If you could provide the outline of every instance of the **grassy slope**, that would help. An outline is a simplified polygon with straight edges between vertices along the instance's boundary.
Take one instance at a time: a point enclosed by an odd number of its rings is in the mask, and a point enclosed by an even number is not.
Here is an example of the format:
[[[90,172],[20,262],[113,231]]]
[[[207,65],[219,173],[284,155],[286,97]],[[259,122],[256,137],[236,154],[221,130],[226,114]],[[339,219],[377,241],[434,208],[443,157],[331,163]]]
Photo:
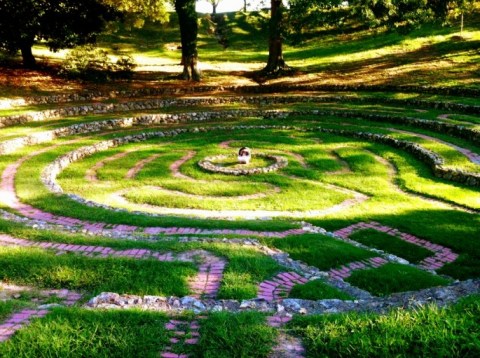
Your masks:
[[[477,51],[480,35],[478,25],[479,9],[467,16],[463,40],[458,40],[459,30],[457,20],[450,27],[426,26],[406,35],[378,30],[336,34],[319,29],[307,36],[303,42],[294,46],[287,41],[285,45],[285,57],[288,63],[301,71],[295,78],[274,80],[273,82],[365,84],[399,84],[441,86],[456,86],[480,88],[478,67],[480,56]],[[178,64],[180,60],[178,25],[173,15],[170,24],[148,24],[142,29],[128,29],[118,26],[117,31],[100,37],[99,45],[109,51],[112,55],[131,54],[139,65],[139,71],[134,82],[98,85],[71,81],[60,81],[50,72],[14,70],[6,69],[4,75],[0,75],[0,97],[23,96],[26,92],[33,93],[70,92],[87,88],[104,89],[114,89],[138,87],[138,80],[147,86],[157,85],[159,80],[164,84],[183,84],[172,75],[181,72]],[[204,69],[204,84],[254,84],[245,75],[245,71],[262,68],[267,59],[267,27],[264,15],[256,13],[226,14],[229,28],[229,48],[223,49],[208,29],[205,18],[201,20],[199,39],[199,52],[201,65]],[[65,51],[51,53],[40,45],[35,47],[35,54],[40,58],[58,63],[65,55]],[[22,77],[24,73],[28,79]]]

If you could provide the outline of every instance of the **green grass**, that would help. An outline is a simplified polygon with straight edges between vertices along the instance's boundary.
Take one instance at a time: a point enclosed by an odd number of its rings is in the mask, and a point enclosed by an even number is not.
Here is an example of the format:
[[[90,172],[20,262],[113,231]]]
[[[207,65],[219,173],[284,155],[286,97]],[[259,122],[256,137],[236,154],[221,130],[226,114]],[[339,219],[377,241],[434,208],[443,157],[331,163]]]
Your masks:
[[[274,328],[266,326],[265,315],[255,312],[233,313],[216,313],[209,315],[208,319],[202,321],[201,328],[201,337],[197,352],[198,356],[216,358],[224,357],[226,358],[267,357],[273,345],[277,334]]]
[[[373,248],[377,248],[405,259],[413,263],[418,263],[428,257],[433,255],[433,252],[422,247],[404,241],[398,238],[372,229],[368,229],[355,232],[348,238]]]
[[[256,297],[259,283],[273,276],[282,271],[282,267],[277,264],[272,258],[263,255],[253,250],[244,250],[239,253],[237,248],[232,248],[228,250],[225,246],[221,253],[227,256],[229,261],[223,276],[222,284],[218,293],[218,297],[222,299],[248,299]]]
[[[309,265],[314,266],[322,270],[327,270],[353,261],[357,261],[374,257],[373,253],[353,246],[330,237],[318,234],[308,234],[300,236],[292,236],[282,239],[275,239],[270,242],[271,245],[289,254],[291,258],[305,262]]]
[[[351,284],[368,291],[373,295],[378,296],[386,296],[396,292],[413,291],[436,286],[446,285],[450,281],[446,279],[415,268],[411,266],[389,263],[376,269],[360,270],[354,271],[351,276],[345,280]]]
[[[472,296],[451,307],[445,308],[438,308],[432,305],[419,308],[412,311],[397,309],[385,315],[353,313],[304,317],[296,316],[288,326],[293,332],[301,337],[306,346],[308,357],[446,357],[477,357],[480,353],[479,329],[480,325],[480,296]]]
[[[159,352],[169,343],[164,324],[169,321],[165,315],[157,313],[134,311],[90,311],[74,308],[72,309],[57,309],[43,319],[35,320],[32,324],[16,333],[14,337],[5,343],[0,344],[0,356],[5,357],[115,357],[158,357]]]
[[[0,320],[4,320],[14,312],[26,307],[30,307],[28,303],[22,300],[14,299],[9,299],[11,300],[4,301],[0,301]]]
[[[84,290],[95,295],[104,291],[145,295],[170,295],[183,296],[188,294],[187,279],[195,274],[195,270],[192,264],[178,262],[168,263],[151,260],[138,260],[118,258],[88,258],[77,255],[66,254],[58,256],[53,253],[40,250],[13,248],[0,248],[0,279],[6,281],[46,288],[66,288],[76,290]]]
[[[292,289],[289,294],[289,298],[294,298],[310,300],[337,299],[346,300],[350,300],[353,298],[351,296],[331,286],[326,284],[323,280],[319,279],[307,282],[306,284],[300,285],[295,285]]]
[[[294,125],[305,129],[317,127],[386,134],[416,143],[442,156],[447,167],[479,173],[480,169],[447,143],[480,153],[479,144],[444,133],[396,123],[403,116],[479,129],[480,115],[454,109],[435,109],[434,101],[479,105],[475,97],[410,92],[406,88],[389,92],[316,92],[308,95],[349,97],[318,102],[303,103],[303,93],[288,93],[299,101],[272,105],[233,103],[211,106],[183,106],[114,113],[73,116],[0,128],[0,141],[81,123],[152,113],[171,113],[213,111],[233,109],[320,110],[328,115],[302,115],[276,119],[231,117],[211,121],[129,128],[59,139],[0,156],[0,170],[38,149],[56,146],[20,165],[15,186],[22,201],[52,213],[114,224],[218,229],[229,228],[276,231],[299,227],[301,219],[333,231],[361,221],[375,221],[449,248],[461,256],[437,272],[459,279],[480,277],[480,216],[460,209],[480,210],[480,193],[477,187],[470,187],[434,177],[430,168],[405,151],[347,136],[279,129],[219,130],[130,144],[97,153],[72,164],[60,174],[59,181],[65,191],[124,209],[137,210],[142,204],[215,210],[294,210],[304,212],[326,209],[353,197],[349,190],[365,195],[366,200],[327,214],[269,220],[224,220],[166,216],[152,217],[145,213],[120,212],[84,206],[63,195],[52,195],[39,180],[44,167],[61,154],[106,139],[163,129],[240,125]],[[467,24],[464,41],[453,41],[457,27],[427,25],[406,36],[380,29],[339,32],[319,30],[305,35],[300,45],[284,44],[286,62],[301,70],[291,83],[403,85],[480,88],[478,76],[480,30]],[[474,297],[446,310],[429,307],[411,311],[396,310],[386,315],[351,314],[316,317],[296,317],[289,327],[304,338],[309,356],[382,356],[475,357],[479,355],[479,297]],[[0,346],[1,357],[156,357],[168,346],[171,333],[163,328],[168,318],[155,312],[94,312],[66,307],[32,323]],[[188,295],[187,279],[197,273],[194,264],[113,258],[95,259],[72,254],[57,256],[52,252],[35,249],[0,248],[0,280],[42,288],[67,288],[82,291],[87,298],[105,290],[139,295]],[[228,262],[217,298],[242,300],[256,297],[259,283],[285,270],[270,257],[255,249],[229,243],[204,242],[186,243],[160,236],[155,240],[120,240],[30,228],[0,218],[0,232],[36,241],[105,246],[120,249],[142,248],[157,251],[206,250]],[[143,29],[127,29],[121,24],[117,33],[103,34],[99,44],[115,55],[131,53],[143,67],[132,81],[102,85],[56,81],[38,84],[34,75],[27,86],[0,85],[0,95],[8,97],[92,89],[105,91],[154,86],[184,85],[167,72],[180,61],[178,25],[174,17],[169,25],[149,24]],[[200,62],[215,69],[204,71],[204,85],[250,84],[249,69],[260,68],[267,58],[267,25],[265,13],[227,14],[231,46],[223,51],[202,18],[199,44]],[[268,357],[277,332],[266,324],[263,313],[215,313],[201,321],[201,344],[182,348],[195,357]],[[324,235],[308,234],[279,239],[261,238],[262,244],[285,251],[294,259],[325,270],[375,256],[371,252]],[[355,272],[347,281],[378,296],[446,284],[451,281],[404,265],[388,264],[380,268]],[[235,153],[241,145],[287,158],[290,164],[275,174],[241,177],[209,173],[200,170],[196,162],[208,156]],[[376,231],[361,231],[351,238],[416,263],[432,253]],[[305,299],[352,299],[317,279],[294,287],[289,296]],[[31,307],[31,299],[43,300],[36,292],[22,293],[21,299],[0,303],[0,320],[22,307]],[[80,102],[56,105],[32,105],[0,110],[0,116],[85,104]],[[198,153],[179,170],[191,179],[173,177],[169,166],[192,149]],[[130,168],[153,155],[160,157],[144,166],[134,179],[125,178]],[[97,170],[98,182],[90,183],[84,173],[103,160],[105,165]],[[111,195],[125,189],[128,205],[114,202]],[[238,200],[239,195],[267,194],[254,199]],[[402,99],[422,99],[426,104],[410,105]],[[364,114],[381,114],[377,121],[363,119]],[[472,24],[478,23],[478,13],[467,14]],[[115,154],[126,152],[124,158],[108,161]],[[231,140],[229,149],[219,148],[219,143]],[[120,97],[101,102],[120,102],[126,99]],[[449,114],[452,119],[437,119],[441,114]],[[270,164],[261,160],[251,166]]]

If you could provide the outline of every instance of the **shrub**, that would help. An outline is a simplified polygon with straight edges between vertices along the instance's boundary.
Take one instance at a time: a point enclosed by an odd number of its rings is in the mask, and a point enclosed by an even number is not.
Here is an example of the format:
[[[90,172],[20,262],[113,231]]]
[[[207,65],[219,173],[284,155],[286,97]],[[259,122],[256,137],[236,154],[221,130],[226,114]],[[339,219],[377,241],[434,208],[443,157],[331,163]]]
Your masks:
[[[131,56],[120,56],[115,63],[111,61],[106,51],[91,45],[76,47],[66,57],[61,69],[60,73],[65,76],[71,78],[77,78],[94,81],[105,81],[114,78],[130,78],[135,67],[136,66]]]

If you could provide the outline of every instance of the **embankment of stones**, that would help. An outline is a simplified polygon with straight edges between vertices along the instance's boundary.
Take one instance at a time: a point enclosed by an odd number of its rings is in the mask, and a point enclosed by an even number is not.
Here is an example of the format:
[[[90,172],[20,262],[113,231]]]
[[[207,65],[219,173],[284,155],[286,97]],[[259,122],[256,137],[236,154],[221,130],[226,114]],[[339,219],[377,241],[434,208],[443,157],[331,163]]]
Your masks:
[[[96,91],[91,91],[80,93],[59,94],[46,96],[38,96],[15,99],[3,99],[0,104],[14,106],[19,106],[33,104],[47,104],[97,101],[118,98],[135,98],[149,96],[177,96],[193,94],[206,93],[265,94],[296,92],[383,92],[429,94],[450,95],[476,98],[480,97],[480,90],[471,88],[451,87],[415,86],[371,85],[330,85],[326,84],[318,85],[307,85],[303,84],[297,85],[279,84],[281,85],[265,85],[259,86],[255,85],[243,86],[188,86],[178,87],[166,86],[151,88],[144,88],[133,90],[111,91],[106,92]],[[456,103],[450,103],[434,101],[426,101],[414,99],[376,98],[381,103],[405,103],[413,105],[432,104],[434,108],[443,109],[455,108]],[[476,114],[480,110],[480,106],[472,106]],[[375,100],[375,97],[368,100]]]
[[[316,314],[354,312],[371,312],[383,314],[394,308],[417,308],[432,303],[441,307],[457,301],[464,296],[480,292],[480,279],[457,282],[448,286],[431,288],[418,291],[393,294],[385,298],[375,297],[351,301],[345,301],[334,299],[313,301],[298,299],[286,299],[275,302],[270,302],[262,299],[240,300],[201,300],[187,296],[182,298],[172,297],[123,295],[105,292],[93,298],[86,305],[91,308],[118,309],[127,309],[132,308],[171,312],[195,311],[195,313],[224,311],[231,312],[253,311],[296,314]]]
[[[175,106],[181,107],[200,106],[212,106],[236,103],[262,105],[302,103],[317,103],[340,102],[394,104],[390,98],[339,96],[323,95],[311,96],[307,95],[297,96],[228,96],[224,97],[220,96],[197,98],[173,98],[165,99],[161,98],[117,103],[97,103],[80,105],[69,107],[64,107],[9,116],[0,117],[0,127],[4,127],[34,121],[41,121],[69,116],[76,116],[92,114],[101,114],[131,111],[160,109]],[[425,107],[440,108],[465,113],[480,114],[480,106],[468,105],[455,103],[401,100],[394,99],[395,104],[405,106],[415,105]],[[366,113],[358,111],[333,111],[334,115],[345,113],[349,116],[353,115],[362,117]],[[399,117],[401,122],[409,122],[417,118]],[[370,115],[373,121],[386,115]],[[396,116],[391,116],[393,121]]]

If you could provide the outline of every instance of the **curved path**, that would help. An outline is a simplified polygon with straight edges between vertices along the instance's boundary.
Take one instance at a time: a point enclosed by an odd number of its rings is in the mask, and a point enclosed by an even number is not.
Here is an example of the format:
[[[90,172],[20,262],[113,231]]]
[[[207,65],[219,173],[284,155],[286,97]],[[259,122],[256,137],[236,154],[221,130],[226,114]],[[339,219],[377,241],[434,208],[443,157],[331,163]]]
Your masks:
[[[154,161],[159,158],[162,154],[154,154],[144,159],[139,162],[133,167],[128,171],[125,177],[127,179],[134,179],[143,168],[148,164]]]
[[[378,155],[370,150],[364,149],[364,151],[370,153],[374,158],[378,162],[385,166],[388,170],[389,176],[392,180],[391,184],[397,192],[407,196],[412,196],[433,204],[445,207],[470,213],[479,213],[479,210],[470,208],[462,205],[438,198],[430,197],[414,191],[401,188],[397,183],[398,179],[398,171],[395,165],[391,162],[383,157]]]
[[[279,237],[304,233],[303,229],[292,229],[281,232],[257,231],[238,229],[231,229],[209,230],[193,228],[165,227],[139,227],[131,225],[114,225],[101,222],[96,222],[78,219],[64,216],[60,216],[49,213],[20,202],[15,191],[15,176],[19,167],[27,160],[37,155],[59,146],[52,146],[30,154],[9,165],[2,174],[0,186],[0,201],[24,216],[31,219],[64,226],[76,226],[88,232],[113,236],[120,236],[123,234],[130,234],[134,233],[150,235],[156,235],[160,234],[173,235],[191,234],[202,235],[229,235]]]
[[[419,133],[412,132],[393,128],[389,128],[390,131],[409,135],[413,136],[432,141],[443,144],[452,148],[459,152],[469,159],[472,163],[480,165],[480,155],[470,150],[456,145],[442,140],[437,138]]]
[[[104,159],[96,163],[94,166],[87,170],[85,177],[86,180],[92,182],[98,182],[98,179],[97,174],[98,170],[104,167],[106,163],[120,159],[125,157],[132,151],[126,151],[128,152],[124,152],[118,153],[110,157]]]
[[[192,306],[193,310],[200,312],[207,310],[209,304],[212,311],[218,310],[218,302],[214,300],[221,284],[226,261],[203,250],[188,251],[175,254],[168,252],[157,252],[146,249],[117,250],[109,247],[42,242],[16,238],[9,235],[0,234],[0,246],[10,246],[31,247],[54,251],[58,254],[73,253],[91,257],[118,257],[136,259],[152,259],[160,261],[172,261],[195,262],[200,259],[199,272],[189,283],[193,294],[191,299],[187,296],[179,301]],[[369,223],[358,223],[335,232],[336,236],[346,241],[355,230],[374,229],[427,248],[435,253],[434,257],[425,259],[420,265],[423,269],[430,270],[438,269],[446,263],[454,261],[458,256],[446,248],[398,231],[374,222]],[[198,344],[200,335],[199,330],[199,320],[205,316],[199,316],[192,321],[171,319],[166,325],[167,330],[172,331],[173,335],[170,339],[171,346],[166,347],[159,355],[164,358],[175,357],[188,357],[184,354],[173,353],[173,351],[181,351],[185,346]],[[267,302],[281,302],[283,297],[287,296],[294,284],[306,284],[309,280],[295,272],[284,272],[271,279],[260,284],[258,298]],[[48,313],[48,309],[39,308],[16,312],[0,325],[0,342],[7,340],[18,330],[29,324],[31,319],[43,317]],[[300,340],[290,336],[285,331],[280,330],[276,346],[272,350],[271,357],[302,357],[305,351]],[[388,261],[376,256],[368,260],[371,265],[362,265],[362,263],[351,263],[339,269],[331,269],[327,275],[334,281],[341,282],[354,270],[379,267]],[[375,297],[368,301],[349,301],[342,304],[346,310],[361,310],[378,305],[385,307],[403,306],[406,299],[412,301],[407,292],[403,301],[394,298],[391,303],[389,297],[376,302]],[[296,303],[291,308],[289,299],[284,308],[280,309],[280,303],[276,304],[278,313],[267,318],[267,324],[278,329],[291,319],[291,314],[285,311],[286,306],[299,312],[308,313],[307,309]],[[110,308],[124,299],[118,294],[101,294],[90,301],[89,305],[95,307],[104,307],[102,303],[107,303]],[[64,305],[71,306],[81,299],[82,295],[59,289],[58,297],[62,298]],[[143,302],[157,302],[162,305],[162,310],[168,309],[170,304],[165,305],[164,299],[150,296],[135,301],[130,294],[127,302],[142,302],[142,309],[146,308]],[[454,290],[454,294],[446,295],[439,293],[450,300],[458,299],[455,292],[471,293],[480,291],[480,281],[466,289]],[[248,303],[242,302],[237,309],[257,307],[254,299]],[[226,307],[232,307],[235,303],[222,300]],[[185,330],[181,329],[186,325],[190,338],[185,338]],[[278,258],[277,251],[264,247]],[[263,307],[261,311],[271,311],[273,307]],[[324,309],[328,312],[328,305],[324,305]],[[321,307],[323,301],[317,301]],[[305,303],[309,308],[312,303]],[[208,300],[198,301],[203,298]]]

